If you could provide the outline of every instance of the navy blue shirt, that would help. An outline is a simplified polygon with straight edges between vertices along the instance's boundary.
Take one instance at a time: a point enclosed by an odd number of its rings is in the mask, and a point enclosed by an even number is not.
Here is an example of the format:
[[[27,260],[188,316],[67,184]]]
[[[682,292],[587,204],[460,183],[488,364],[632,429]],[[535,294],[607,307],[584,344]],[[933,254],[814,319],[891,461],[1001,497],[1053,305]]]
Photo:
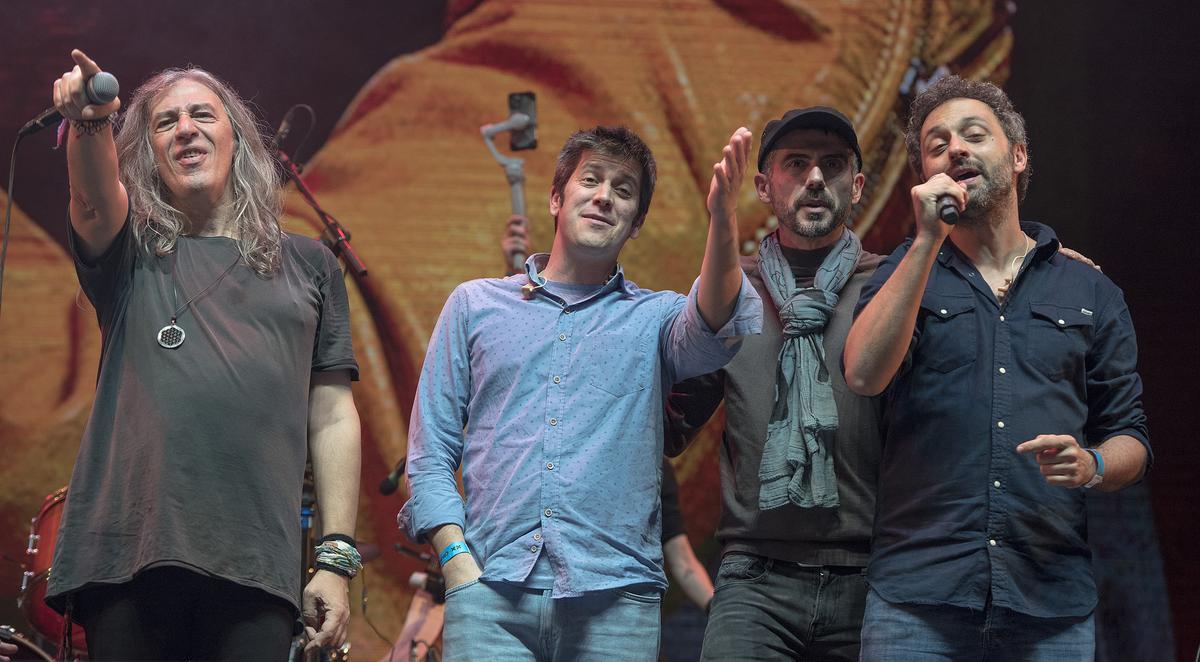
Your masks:
[[[934,263],[921,303],[909,352],[888,390],[889,414],[879,486],[869,584],[890,602],[954,605],[982,610],[990,590],[993,604],[1038,617],[1084,616],[1097,602],[1088,544],[1083,490],[1047,485],[1032,456],[1016,454],[1016,446],[1041,434],[1072,434],[1082,445],[1094,446],[1115,435],[1131,435],[1149,447],[1133,325],[1120,289],[1097,270],[1059,254],[1055,232],[1043,225],[1023,222],[1022,229],[1037,241],[1002,305],[969,260],[947,240]],[[909,239],[880,266],[862,292],[856,314],[869,303],[912,245]]]

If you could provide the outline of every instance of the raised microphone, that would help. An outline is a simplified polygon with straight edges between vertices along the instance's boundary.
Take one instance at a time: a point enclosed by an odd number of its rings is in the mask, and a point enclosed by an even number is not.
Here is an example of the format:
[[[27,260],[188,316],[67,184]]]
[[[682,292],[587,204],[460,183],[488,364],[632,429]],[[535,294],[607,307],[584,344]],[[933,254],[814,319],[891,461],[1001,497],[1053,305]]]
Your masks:
[[[938,198],[937,205],[939,218],[948,225],[955,225],[959,219],[959,211],[954,197],[950,195],[943,195]]]
[[[87,97],[91,105],[104,105],[114,100],[119,95],[119,85],[117,79],[111,74],[107,72],[98,72],[86,81],[84,88]],[[60,112],[52,106],[24,125],[19,131],[18,136],[27,136],[47,127],[57,125],[63,118]]]
[[[387,496],[393,494],[398,488],[400,482],[405,470],[406,458],[401,458],[392,470],[379,485],[379,491],[381,495]]]

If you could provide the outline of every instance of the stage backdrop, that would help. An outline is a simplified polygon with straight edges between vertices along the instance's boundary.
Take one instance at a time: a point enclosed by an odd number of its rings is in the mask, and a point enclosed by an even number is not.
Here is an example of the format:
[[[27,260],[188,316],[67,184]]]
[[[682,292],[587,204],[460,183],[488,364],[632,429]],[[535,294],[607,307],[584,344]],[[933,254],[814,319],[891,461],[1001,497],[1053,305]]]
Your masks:
[[[154,69],[193,62],[212,69],[265,106],[265,119],[275,121],[292,102],[308,102],[320,111],[313,135],[302,147],[303,119],[289,144],[304,158],[317,145],[303,176],[323,206],[346,225],[371,275],[349,279],[355,346],[364,377],[354,389],[363,424],[364,460],[358,538],[382,551],[352,588],[354,656],[370,660],[385,654],[409,606],[408,577],[424,565],[396,551],[395,515],[403,496],[381,497],[375,487],[405,451],[409,410],[429,334],[450,289],[466,279],[497,275],[503,267],[497,240],[510,211],[507,183],[479,137],[479,126],[506,118],[509,91],[537,93],[539,149],[524,153],[533,249],[547,250],[553,238],[547,203],[556,150],[573,130],[599,124],[627,124],[646,139],[659,161],[659,184],[643,233],[626,247],[623,262],[630,277],[645,288],[686,290],[698,271],[708,221],[704,201],[712,165],[733,129],[745,125],[757,135],[765,122],[796,105],[836,105],[854,120],[863,146],[867,187],[854,224],[870,250],[889,252],[908,231],[910,175],[900,134],[910,90],[939,68],[1003,83],[1008,76],[1013,4],[986,0],[841,0],[535,2],[454,0],[419,7],[305,8],[285,17],[286,3],[262,3],[251,8],[164,8],[137,2],[111,3],[123,10],[25,9],[20,19],[43,33],[21,57],[30,67],[5,67],[0,82],[40,91],[69,64],[69,47],[80,46],[122,79],[126,93]],[[61,154],[47,152],[44,136],[22,154],[17,205],[0,330],[0,434],[6,451],[0,466],[0,549],[8,560],[21,561],[27,524],[46,494],[66,484],[90,403],[99,343],[93,312],[80,294],[62,243],[67,188]],[[706,560],[714,561],[718,551],[711,538],[719,508],[715,449],[721,417],[676,463],[688,532]],[[672,594],[666,613],[666,657],[694,659],[703,616]],[[749,252],[774,221],[746,185],[738,208],[743,242]],[[284,219],[289,231],[316,236],[322,229],[315,215],[293,190]],[[11,563],[0,576],[0,597],[15,598],[21,568]],[[364,588],[370,592],[370,616],[382,635],[371,631],[356,599]]]

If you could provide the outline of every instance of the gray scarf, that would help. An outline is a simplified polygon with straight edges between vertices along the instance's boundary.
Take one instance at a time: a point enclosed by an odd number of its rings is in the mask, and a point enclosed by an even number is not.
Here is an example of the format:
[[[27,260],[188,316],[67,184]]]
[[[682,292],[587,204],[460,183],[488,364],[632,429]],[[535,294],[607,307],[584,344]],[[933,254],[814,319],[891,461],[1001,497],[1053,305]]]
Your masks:
[[[760,270],[766,287],[779,311],[784,339],[779,355],[774,404],[759,470],[760,485],[759,508],[765,510],[791,503],[801,507],[838,507],[839,499],[831,444],[838,425],[838,417],[823,349],[823,331],[839,299],[838,294],[854,272],[862,251],[860,240],[848,227],[821,265],[811,288],[797,289],[791,268],[780,248],[776,232],[764,237],[760,247]]]

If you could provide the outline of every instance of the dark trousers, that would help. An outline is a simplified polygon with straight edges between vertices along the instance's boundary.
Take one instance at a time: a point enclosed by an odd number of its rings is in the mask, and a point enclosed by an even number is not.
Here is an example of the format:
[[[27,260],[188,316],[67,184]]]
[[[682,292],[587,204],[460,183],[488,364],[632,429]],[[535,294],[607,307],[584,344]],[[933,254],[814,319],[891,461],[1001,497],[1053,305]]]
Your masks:
[[[143,571],[128,583],[95,587],[83,590],[73,598],[76,617],[86,630],[90,660],[238,660],[285,661],[288,656],[295,620],[292,606],[287,602],[258,589],[243,586],[178,567],[161,567]]]
[[[833,566],[806,566],[744,553],[732,552],[724,556],[718,574],[703,646],[702,661],[798,660],[858,660],[860,635],[867,591],[864,568]]]

